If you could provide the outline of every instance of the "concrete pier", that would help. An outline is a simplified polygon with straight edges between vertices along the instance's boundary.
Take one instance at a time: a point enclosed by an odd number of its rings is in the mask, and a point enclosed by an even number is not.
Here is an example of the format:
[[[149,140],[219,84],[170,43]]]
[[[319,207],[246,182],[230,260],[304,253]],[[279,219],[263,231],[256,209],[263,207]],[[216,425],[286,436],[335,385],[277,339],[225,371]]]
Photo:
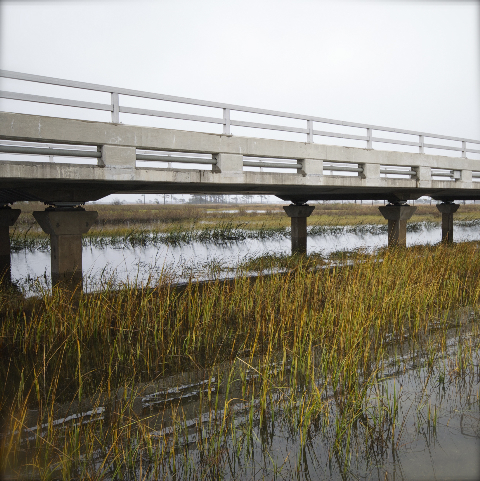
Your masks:
[[[20,214],[20,209],[13,209],[5,205],[0,207],[0,282],[4,284],[9,284],[11,281],[11,269],[10,244],[9,227],[14,225]]]
[[[292,254],[297,253],[306,253],[307,249],[307,219],[312,213],[315,207],[304,204],[299,205],[291,204],[291,205],[283,207],[286,213],[291,219],[291,236]]]
[[[460,205],[452,203],[445,202],[441,204],[437,204],[437,208],[442,214],[442,242],[451,243],[453,242],[453,215],[458,209]]]
[[[416,210],[416,207],[405,204],[389,204],[385,206],[379,207],[379,209],[384,218],[388,220],[388,247],[397,246],[401,246],[406,247],[406,226],[407,220],[409,220]]]
[[[51,268],[52,286],[59,284],[63,287],[67,288],[73,291],[77,289],[81,290],[82,286],[82,235],[88,231],[98,216],[98,213],[93,211],[86,211],[82,208],[78,207],[73,208],[49,208],[44,211],[37,211],[32,213],[44,232],[50,235],[51,249]]]

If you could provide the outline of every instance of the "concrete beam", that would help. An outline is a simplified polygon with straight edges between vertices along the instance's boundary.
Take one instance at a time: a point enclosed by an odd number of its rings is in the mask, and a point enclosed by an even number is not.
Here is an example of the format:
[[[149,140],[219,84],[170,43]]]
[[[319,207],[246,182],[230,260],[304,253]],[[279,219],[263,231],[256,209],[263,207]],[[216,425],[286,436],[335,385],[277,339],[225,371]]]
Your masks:
[[[442,242],[453,243],[453,214],[458,210],[459,206],[458,204],[450,203],[443,203],[441,204],[437,204],[437,208],[442,214]]]
[[[407,220],[411,218],[417,208],[415,207],[404,204],[400,205],[388,204],[390,205],[378,207],[384,218],[388,220],[388,247],[399,246],[406,247],[406,226]]]
[[[307,251],[307,223],[306,219],[311,215],[315,207],[304,204],[305,205],[299,205],[291,204],[291,205],[283,207],[285,212],[291,219],[291,244],[292,254],[299,253],[305,254]]]
[[[82,289],[82,235],[88,231],[98,216],[98,213],[93,211],[86,211],[80,208],[73,209],[49,209],[33,212],[34,217],[37,221],[44,232],[50,235],[51,247],[51,267],[52,287],[59,284],[73,291]]]
[[[20,209],[12,209],[7,206],[0,207],[0,283],[7,284],[11,283],[11,260],[9,227],[14,225],[21,212]]]

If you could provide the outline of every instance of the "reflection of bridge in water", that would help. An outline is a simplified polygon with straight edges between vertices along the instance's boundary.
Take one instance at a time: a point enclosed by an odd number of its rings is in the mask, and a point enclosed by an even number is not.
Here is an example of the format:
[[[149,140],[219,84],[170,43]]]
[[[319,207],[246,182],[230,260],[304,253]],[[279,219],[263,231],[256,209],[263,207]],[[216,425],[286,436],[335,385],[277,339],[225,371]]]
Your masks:
[[[311,200],[387,200],[390,204],[379,208],[389,225],[389,244],[406,245],[406,223],[416,209],[406,203],[425,195],[442,202],[438,207],[442,215],[442,239],[452,242],[453,238],[453,215],[458,208],[455,199],[480,199],[480,160],[467,158],[467,154],[480,155],[480,141],[328,119],[150,93],[5,71],[0,71],[0,76],[11,82],[36,87],[42,84],[69,91],[70,98],[3,91],[0,96],[7,107],[0,114],[1,163],[0,186],[0,267],[9,277],[10,263],[9,227],[15,223],[21,210],[9,208],[9,204],[23,200],[44,201],[49,207],[33,214],[41,227],[51,237],[52,281],[81,282],[82,251],[81,237],[95,221],[98,213],[82,209],[83,204],[114,193],[167,193],[270,194],[292,203],[284,209],[291,220],[292,251],[306,252],[307,218],[315,208],[306,203]],[[187,130],[146,127],[123,124],[119,120],[133,121],[132,115],[178,122],[200,123],[208,129],[222,128],[222,133],[209,133]],[[247,134],[253,129],[297,136],[296,140],[281,140],[231,135],[232,126]],[[132,106],[132,102],[146,100],[155,107],[171,104],[187,106],[195,113],[184,113]],[[40,103],[59,110],[50,117],[30,113],[13,113],[26,105]],[[111,122],[79,120],[60,116],[83,115],[86,109],[111,114]],[[314,143],[321,136],[357,144],[352,147]],[[406,150],[418,149],[417,153],[373,150],[379,143],[396,145]],[[105,102],[78,100],[79,92],[107,96]],[[335,125],[336,131],[318,130],[324,124]],[[388,132],[391,138],[377,137],[374,132]],[[265,118],[277,117],[276,124],[265,123]],[[454,151],[462,157],[445,156]]]

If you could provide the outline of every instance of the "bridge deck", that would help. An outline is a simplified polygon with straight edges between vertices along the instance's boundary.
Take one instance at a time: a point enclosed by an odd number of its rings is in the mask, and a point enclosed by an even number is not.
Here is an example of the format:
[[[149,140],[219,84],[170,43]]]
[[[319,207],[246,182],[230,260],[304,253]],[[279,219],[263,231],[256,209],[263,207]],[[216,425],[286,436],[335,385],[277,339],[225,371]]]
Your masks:
[[[272,194],[289,201],[302,201],[322,199],[386,199],[391,201],[416,199],[424,195],[443,200],[480,199],[480,160],[416,153],[396,152],[289,141],[246,137],[77,120],[4,112],[0,112],[0,138],[5,146],[10,146],[9,160],[0,162],[0,203],[26,199],[35,199],[47,202],[88,202],[112,193],[231,193]],[[68,156],[69,162],[44,162],[20,160],[19,155],[33,152],[45,155]],[[39,145],[48,144],[48,150],[37,149]]]

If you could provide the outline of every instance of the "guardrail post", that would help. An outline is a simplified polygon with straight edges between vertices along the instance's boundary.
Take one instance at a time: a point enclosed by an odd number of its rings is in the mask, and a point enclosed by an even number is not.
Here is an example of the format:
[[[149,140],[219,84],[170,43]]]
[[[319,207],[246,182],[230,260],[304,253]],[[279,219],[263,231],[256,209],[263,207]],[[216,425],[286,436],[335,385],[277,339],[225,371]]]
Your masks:
[[[112,115],[112,123],[119,123],[119,97],[118,93],[114,92],[111,93]]]
[[[366,185],[378,186],[380,178],[380,164],[363,163],[358,166],[364,170],[360,173],[360,177],[365,180]]]
[[[217,154],[211,155],[216,162],[212,167],[212,171],[216,173],[224,173],[239,174],[243,173],[243,155],[238,154],[234,154],[219,153]]]
[[[466,147],[466,141],[462,141],[462,158],[467,158]]]
[[[367,149],[371,149],[373,148],[372,143],[372,130],[371,128],[367,128]]]
[[[0,206],[0,283],[7,285],[11,283],[11,265],[10,246],[9,227],[14,225],[21,212],[20,209],[12,209],[8,205]]]
[[[431,187],[432,176],[431,171],[431,167],[419,166],[414,166],[413,168],[416,172],[417,187],[419,187],[426,188]]]
[[[303,176],[323,176],[323,160],[311,159],[300,159],[296,162],[301,165],[301,169],[298,169],[298,172]]]
[[[231,135],[230,122],[230,109],[226,108],[223,108],[223,134],[227,135]]]
[[[312,143],[314,142],[313,137],[313,121],[311,120],[307,120],[307,141],[308,143]]]
[[[419,135],[419,153],[424,154],[424,137],[423,135]]]
[[[98,161],[98,166],[102,167],[119,168],[136,168],[136,147],[128,147],[112,145],[104,145],[97,149],[101,152],[101,156]]]
[[[458,171],[454,170],[454,177],[456,182],[460,182],[463,183],[462,188],[470,188],[472,187],[473,177],[472,172],[473,171],[464,169]]]

